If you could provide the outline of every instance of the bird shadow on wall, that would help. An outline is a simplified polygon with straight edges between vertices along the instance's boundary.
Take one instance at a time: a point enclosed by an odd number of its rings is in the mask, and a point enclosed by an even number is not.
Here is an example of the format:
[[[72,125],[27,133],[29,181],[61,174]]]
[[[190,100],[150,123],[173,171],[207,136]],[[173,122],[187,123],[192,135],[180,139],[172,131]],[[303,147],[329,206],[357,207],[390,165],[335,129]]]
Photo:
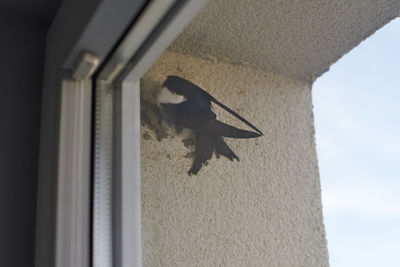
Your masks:
[[[214,153],[218,159],[221,155],[232,161],[235,159],[239,162],[239,157],[232,151],[223,138],[236,138],[243,139],[254,138],[262,136],[262,132],[249,122],[231,109],[220,102],[204,90],[186,79],[176,76],[168,76],[162,84],[158,83],[153,80],[145,78],[141,79],[141,124],[155,133],[155,137],[159,142],[168,137],[173,137],[189,131],[190,134],[182,139],[184,146],[188,148],[190,152],[185,155],[186,158],[193,158],[193,162],[192,166],[188,172],[189,175],[195,175],[199,172],[203,165],[207,165]],[[211,103],[216,104],[254,130],[250,131],[237,128],[218,120],[216,115],[213,110]],[[143,135],[143,139],[152,139],[151,135],[146,131]],[[172,134],[169,129],[176,129]]]

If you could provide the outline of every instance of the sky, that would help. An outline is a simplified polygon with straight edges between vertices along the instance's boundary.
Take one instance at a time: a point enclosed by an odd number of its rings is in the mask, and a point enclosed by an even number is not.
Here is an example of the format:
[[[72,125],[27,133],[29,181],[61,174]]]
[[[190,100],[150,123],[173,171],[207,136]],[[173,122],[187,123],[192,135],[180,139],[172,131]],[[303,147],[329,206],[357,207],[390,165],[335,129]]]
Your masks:
[[[379,30],[345,55],[314,83],[312,88],[316,134],[316,140],[321,182],[324,219],[331,267],[400,267],[400,92],[400,19],[396,19]]]

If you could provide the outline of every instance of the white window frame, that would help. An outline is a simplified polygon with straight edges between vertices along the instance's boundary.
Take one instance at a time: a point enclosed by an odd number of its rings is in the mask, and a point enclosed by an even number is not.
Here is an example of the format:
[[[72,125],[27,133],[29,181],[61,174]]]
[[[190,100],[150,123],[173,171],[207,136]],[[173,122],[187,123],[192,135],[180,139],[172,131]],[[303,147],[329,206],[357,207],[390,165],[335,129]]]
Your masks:
[[[77,1],[64,1],[49,31],[47,43],[42,110],[42,119],[37,213],[36,248],[35,265],[41,267],[60,266],[141,266],[142,245],[141,238],[140,161],[140,104],[139,100],[140,78],[165,50],[207,1],[203,0],[154,0],[149,3],[136,20],[138,13],[142,6],[134,1],[124,0],[100,0],[87,6]],[[119,151],[120,163],[120,211],[119,226],[120,236],[117,257],[112,263],[97,264],[90,254],[93,235],[89,226],[91,218],[90,173],[91,146],[93,134],[91,130],[92,108],[92,76],[77,80],[70,76],[80,55],[87,50],[97,56],[101,64],[108,55],[107,63],[100,73],[98,77],[112,82],[121,75],[120,70],[125,71],[121,84],[120,101],[120,128],[116,137],[121,145]],[[131,21],[135,21],[118,48],[109,56],[111,50]],[[69,21],[72,16],[78,22],[72,30]],[[104,42],[98,42],[99,32],[104,36],[110,37]],[[110,15],[118,21],[110,23]],[[130,67],[124,70],[123,66],[128,63]]]
[[[89,205],[90,185],[90,178],[91,106],[91,80],[85,80],[63,79],[62,84],[62,97],[61,101],[59,155],[58,160],[59,164],[58,171],[57,199],[56,222],[56,266],[89,266],[89,261],[88,253],[89,251],[89,239],[84,237],[89,235],[90,209]]]

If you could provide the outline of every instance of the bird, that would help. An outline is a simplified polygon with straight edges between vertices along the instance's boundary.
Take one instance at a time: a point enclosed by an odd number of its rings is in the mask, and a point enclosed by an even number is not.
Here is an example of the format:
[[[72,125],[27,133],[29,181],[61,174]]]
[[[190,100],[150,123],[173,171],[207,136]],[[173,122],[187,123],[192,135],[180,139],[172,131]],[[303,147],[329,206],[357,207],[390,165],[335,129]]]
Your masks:
[[[183,127],[194,131],[195,137],[195,148],[193,164],[188,172],[189,175],[196,175],[202,167],[212,157],[213,151],[218,159],[221,155],[232,161],[235,159],[239,162],[239,157],[232,151],[226,143],[223,138],[254,138],[262,136],[264,134],[252,124],[235,112],[217,100],[207,92],[195,84],[181,77],[171,75],[166,78],[157,96],[156,104],[161,111],[164,120],[178,127]],[[250,131],[237,128],[218,120],[216,114],[212,111],[212,107],[211,103],[214,103],[222,108],[247,125],[255,131]]]

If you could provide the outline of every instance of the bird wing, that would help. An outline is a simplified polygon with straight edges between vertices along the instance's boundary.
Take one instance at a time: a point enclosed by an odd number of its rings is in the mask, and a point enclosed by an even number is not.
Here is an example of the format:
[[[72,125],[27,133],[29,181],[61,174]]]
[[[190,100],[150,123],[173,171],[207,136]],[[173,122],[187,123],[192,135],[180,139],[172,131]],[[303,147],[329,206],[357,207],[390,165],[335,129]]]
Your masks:
[[[177,76],[173,76],[168,76],[166,81],[165,81],[163,86],[165,86],[178,93],[185,96],[185,98],[189,100],[179,105],[191,105],[192,109],[194,104],[198,108],[201,104],[201,108],[208,109],[210,106],[210,100],[224,109],[232,115],[244,123],[257,132],[261,135],[264,134],[252,124],[248,121],[232,110],[228,107],[218,101],[206,91],[201,88],[193,83],[187,80]]]
[[[170,114],[170,120],[174,122],[187,128],[193,129],[197,131],[202,134],[234,138],[252,138],[259,137],[261,134],[251,131],[243,130],[227,124],[220,121],[216,120],[216,114],[210,110],[204,109],[190,109],[186,107],[187,103],[183,103],[178,105],[170,104],[161,104],[164,110],[173,110],[172,114]]]
[[[238,119],[243,122],[251,128],[256,131],[261,135],[263,135],[263,133],[261,131],[248,121],[232,110],[228,107],[223,104],[217,100],[212,96],[210,94],[203,90],[206,95],[207,93],[207,95],[210,100],[211,101],[218,105],[224,109]]]
[[[198,128],[194,128],[199,132],[208,135],[212,135],[217,136],[233,138],[253,138],[261,136],[259,135],[261,134],[251,131],[243,130],[214,119],[209,121],[208,122],[198,126]]]
[[[194,108],[197,106],[191,106],[186,102],[177,105],[173,104],[161,104],[162,109],[167,117],[172,121],[185,127],[190,128],[196,128],[200,125],[216,119],[216,114],[209,109],[201,108]]]

